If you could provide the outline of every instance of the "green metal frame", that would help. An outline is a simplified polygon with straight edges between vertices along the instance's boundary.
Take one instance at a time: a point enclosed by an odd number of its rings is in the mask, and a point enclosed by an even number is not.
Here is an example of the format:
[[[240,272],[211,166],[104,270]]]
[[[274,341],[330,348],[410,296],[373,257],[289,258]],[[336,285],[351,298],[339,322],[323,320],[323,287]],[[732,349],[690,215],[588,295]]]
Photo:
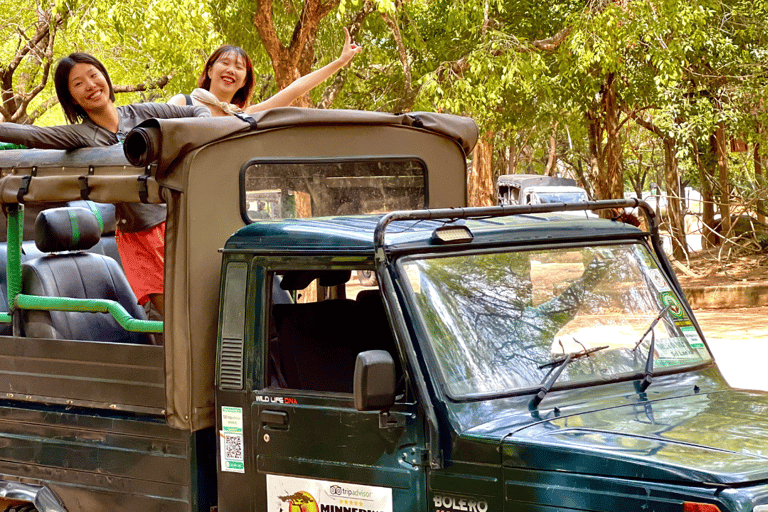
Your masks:
[[[26,295],[21,293],[22,280],[21,275],[21,251],[23,218],[24,214],[23,207],[16,205],[11,205],[8,210],[7,263],[6,269],[7,281],[7,294],[11,312],[5,313],[0,313],[0,323],[8,323],[12,321],[12,310],[17,309],[36,310],[110,313],[120,326],[128,331],[146,333],[163,333],[163,321],[141,320],[134,318],[116,301],[105,299],[83,299],[60,297]]]

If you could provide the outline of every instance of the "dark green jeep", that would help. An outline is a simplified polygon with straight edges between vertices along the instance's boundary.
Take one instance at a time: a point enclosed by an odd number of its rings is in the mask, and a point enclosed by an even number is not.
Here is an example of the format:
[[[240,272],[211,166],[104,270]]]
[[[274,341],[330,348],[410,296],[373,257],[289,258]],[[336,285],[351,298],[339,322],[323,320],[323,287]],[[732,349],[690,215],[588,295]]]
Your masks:
[[[635,204],[618,201],[587,204],[413,211],[377,216],[354,216],[257,222],[240,230],[226,243],[217,401],[222,436],[234,417],[242,428],[242,453],[222,451],[220,492],[239,496],[242,509],[254,509],[285,510],[301,496],[320,512],[356,510],[489,511],[759,511],[768,500],[766,437],[768,396],[729,388],[720,374],[661,247],[653,214],[644,203],[647,230],[608,220],[584,219],[552,211],[626,207]],[[362,270],[375,270],[378,287],[363,287],[350,276]],[[243,350],[233,351],[229,331],[242,334]],[[231,374],[244,375],[244,386],[229,386]]]
[[[466,161],[478,133],[471,119],[429,113],[391,114],[285,108],[259,113],[250,123],[234,118],[149,121],[128,135],[125,146],[64,151],[14,150],[0,152],[0,202],[8,216],[8,242],[1,245],[0,306],[0,511],[79,512],[417,512],[766,512],[768,506],[767,395],[730,389],[722,377],[660,245],[656,218],[644,203],[624,201],[466,209]],[[127,283],[113,248],[115,223],[99,208],[121,202],[167,204],[163,321],[148,320]],[[42,208],[75,200],[89,200],[43,215],[39,240],[22,240],[24,206]],[[630,207],[645,217],[645,228],[567,213]]]

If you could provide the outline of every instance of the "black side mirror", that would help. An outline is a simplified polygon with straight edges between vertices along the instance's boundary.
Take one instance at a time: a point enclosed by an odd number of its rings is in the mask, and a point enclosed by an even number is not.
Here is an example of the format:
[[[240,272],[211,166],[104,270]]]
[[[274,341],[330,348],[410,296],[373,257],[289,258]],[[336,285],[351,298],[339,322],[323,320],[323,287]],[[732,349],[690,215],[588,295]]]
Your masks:
[[[394,404],[396,390],[395,365],[392,357],[389,352],[382,350],[370,350],[358,354],[356,360],[353,389],[355,408],[360,411],[387,410]]]

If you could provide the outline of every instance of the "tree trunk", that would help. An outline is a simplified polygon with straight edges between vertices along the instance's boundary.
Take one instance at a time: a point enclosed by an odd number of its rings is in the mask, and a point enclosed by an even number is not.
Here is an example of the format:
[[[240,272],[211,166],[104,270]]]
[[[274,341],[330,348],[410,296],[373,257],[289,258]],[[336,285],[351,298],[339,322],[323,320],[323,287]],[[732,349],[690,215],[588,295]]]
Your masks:
[[[298,78],[309,71],[314,61],[314,44],[319,24],[323,18],[339,5],[339,0],[328,0],[324,3],[320,0],[305,0],[298,20],[294,28],[290,43],[287,47],[280,41],[275,28],[272,13],[272,0],[257,0],[253,21],[260,38],[271,60],[277,85],[282,90]],[[307,96],[296,101],[303,106],[309,106]]]
[[[623,198],[624,184],[623,175],[622,142],[620,130],[620,111],[615,82],[615,75],[611,73],[607,79],[603,101],[603,110],[605,118],[606,143],[605,150],[605,168],[601,177],[605,182],[604,194],[600,199],[614,199]]]
[[[588,176],[601,176],[600,170],[602,167],[602,146],[601,142],[602,136],[602,126],[600,118],[591,113],[587,113],[589,157],[589,168],[587,172]],[[592,183],[592,187],[595,197],[592,199],[603,199],[604,187],[599,179]]]
[[[667,213],[669,217],[670,227],[670,232],[672,239],[673,257],[678,260],[682,260],[686,258],[687,254],[687,245],[685,237],[685,232],[682,205],[680,193],[678,166],[675,148],[675,140],[669,137],[663,137],[665,155],[664,174],[667,196]]]
[[[620,111],[616,92],[615,75],[611,73],[607,77],[601,93],[601,99],[598,112],[587,112],[591,175],[595,177],[594,189],[597,199],[612,199],[623,198],[623,168]],[[614,214],[608,210],[600,210],[600,216],[608,218]]]
[[[642,195],[646,176],[647,172],[643,170],[643,157],[642,153],[637,154],[638,162],[637,166],[638,168],[637,172],[636,179],[632,180],[633,189],[638,199],[642,199]]]
[[[709,148],[699,160],[700,178],[702,190],[702,221],[703,229],[702,248],[707,249],[713,247],[716,241],[717,237],[711,230],[715,227],[714,214],[714,210],[715,201],[713,189],[713,184],[715,180],[717,156],[717,143],[715,134],[711,134],[709,138]]]
[[[493,150],[493,133],[490,132],[483,135],[479,140],[473,152],[472,160],[467,180],[468,196],[468,206],[492,206],[497,204],[496,193],[493,175],[493,164],[492,160]]]
[[[667,201],[666,211],[669,218],[669,229],[672,240],[673,258],[680,260],[685,259],[687,254],[687,247],[680,190],[680,182],[678,168],[678,162],[676,154],[676,139],[669,136],[657,126],[651,122],[639,117],[634,117],[636,122],[659,137],[662,142],[664,150],[664,158],[663,181],[665,185]],[[656,211],[658,217],[660,213],[660,197],[658,193],[660,188],[657,184]],[[660,176],[656,177],[656,184],[660,183]]]
[[[766,190],[766,181],[763,172],[762,158],[760,152],[761,144],[757,142],[754,146],[753,154],[755,178],[759,195],[756,203],[757,219],[756,219],[758,223],[765,223],[764,207],[765,203],[762,199],[759,199]],[[762,130],[758,125],[758,135]]]
[[[719,200],[719,210],[721,217],[721,234],[726,237],[730,237],[731,233],[730,206],[730,192],[728,180],[728,167],[727,163],[728,153],[728,145],[726,140],[725,127],[722,121],[717,125],[716,132],[717,163],[719,192],[718,196]]]
[[[544,174],[547,176],[557,176],[557,149],[556,138],[557,128],[559,123],[556,122],[551,134],[549,144],[550,148],[547,162]]]

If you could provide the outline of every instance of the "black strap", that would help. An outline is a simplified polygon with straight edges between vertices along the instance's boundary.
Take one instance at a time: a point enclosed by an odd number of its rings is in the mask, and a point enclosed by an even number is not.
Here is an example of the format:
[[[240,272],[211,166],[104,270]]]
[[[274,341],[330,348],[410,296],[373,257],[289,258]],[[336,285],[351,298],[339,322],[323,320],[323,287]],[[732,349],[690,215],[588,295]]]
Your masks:
[[[186,95],[183,95],[186,101],[186,105],[191,106],[193,105],[193,103],[191,95],[184,94]]]
[[[423,123],[421,119],[418,115],[414,115],[410,114],[408,116],[413,122],[412,126],[413,126],[417,128],[423,128]]]
[[[151,177],[152,170],[158,166],[155,164],[151,164],[145,167],[145,174],[138,176],[139,192],[139,198],[142,203],[148,203],[148,188],[147,181],[149,177]]]
[[[24,204],[24,197],[29,191],[29,187],[32,179],[37,173],[37,167],[33,165],[30,175],[26,175],[22,177],[22,182],[20,187],[17,193],[17,202]]]
[[[94,175],[95,170],[93,166],[89,166],[89,169],[87,175],[79,176],[78,179],[80,194],[82,199],[88,201],[91,190],[90,186],[88,184],[88,176]]]
[[[233,114],[233,115],[241,120],[249,123],[251,131],[252,130],[256,130],[257,128],[257,123],[255,119],[251,116],[247,114],[238,112],[237,112]]]
[[[89,195],[91,190],[88,184],[87,176],[78,176],[78,182],[80,191],[80,195],[83,200],[89,200]]]
[[[138,177],[139,189],[139,196],[141,203],[148,203],[148,188],[147,183],[148,175],[145,174]]]

